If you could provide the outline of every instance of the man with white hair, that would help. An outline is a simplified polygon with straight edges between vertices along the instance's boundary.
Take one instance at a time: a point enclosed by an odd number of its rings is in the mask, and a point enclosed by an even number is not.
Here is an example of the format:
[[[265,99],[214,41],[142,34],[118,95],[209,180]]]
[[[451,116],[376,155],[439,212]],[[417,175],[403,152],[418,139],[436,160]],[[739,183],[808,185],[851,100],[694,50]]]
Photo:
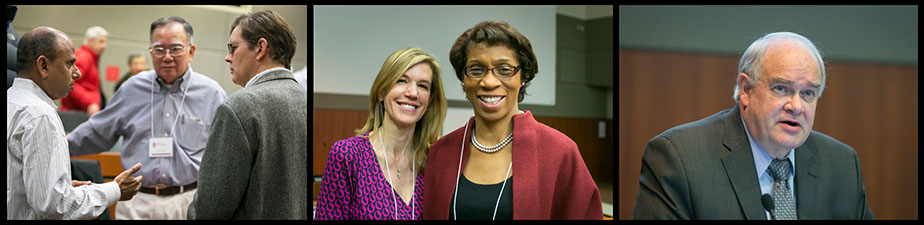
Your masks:
[[[99,26],[93,26],[88,29],[85,34],[85,38],[80,48],[76,50],[76,54],[77,60],[76,65],[83,75],[83,79],[78,79],[74,86],[74,90],[65,98],[61,99],[61,111],[72,110],[86,111],[88,118],[100,110],[104,100],[101,94],[98,65],[100,56],[107,46],[108,38],[108,32],[103,28]]]
[[[639,180],[640,186],[633,215],[633,219],[688,219],[807,220],[830,219],[845,220],[874,219],[868,204],[857,152],[849,146],[825,134],[812,130],[816,108],[825,87],[826,76],[822,57],[815,45],[807,38],[793,32],[777,32],[768,34],[756,40],[745,51],[739,62],[734,92],[735,106],[701,120],[671,128],[651,139],[646,146]]]

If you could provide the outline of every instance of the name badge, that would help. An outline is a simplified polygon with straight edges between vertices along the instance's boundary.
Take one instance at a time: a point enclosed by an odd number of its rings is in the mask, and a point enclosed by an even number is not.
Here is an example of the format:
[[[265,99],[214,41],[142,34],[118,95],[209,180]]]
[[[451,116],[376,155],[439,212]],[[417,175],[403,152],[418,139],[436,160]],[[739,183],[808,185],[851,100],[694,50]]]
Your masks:
[[[172,137],[163,137],[159,138],[151,138],[149,142],[149,157],[172,157],[173,155],[172,146],[173,148],[173,141]]]

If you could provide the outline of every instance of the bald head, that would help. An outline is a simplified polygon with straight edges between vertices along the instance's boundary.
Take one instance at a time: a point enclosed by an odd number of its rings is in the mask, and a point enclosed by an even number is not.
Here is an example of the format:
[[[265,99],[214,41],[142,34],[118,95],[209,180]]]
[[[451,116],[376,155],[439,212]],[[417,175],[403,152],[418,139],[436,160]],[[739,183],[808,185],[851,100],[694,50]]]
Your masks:
[[[20,74],[25,74],[33,71],[36,66],[36,61],[40,56],[44,56],[50,61],[55,61],[60,51],[74,51],[73,45],[69,37],[64,33],[51,27],[38,27],[29,31],[22,36],[17,51],[17,69]]]

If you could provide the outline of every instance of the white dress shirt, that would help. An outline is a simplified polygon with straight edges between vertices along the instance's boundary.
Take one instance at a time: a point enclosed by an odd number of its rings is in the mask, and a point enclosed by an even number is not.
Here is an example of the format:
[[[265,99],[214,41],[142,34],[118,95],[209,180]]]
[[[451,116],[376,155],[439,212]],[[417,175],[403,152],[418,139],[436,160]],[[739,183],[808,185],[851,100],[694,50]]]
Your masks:
[[[17,77],[7,92],[7,219],[92,219],[99,216],[108,206],[119,200],[121,194],[118,185],[113,182],[72,187],[69,153],[63,125],[56,111],[57,107],[46,93],[31,80]]]
[[[245,84],[245,88],[248,87],[252,86],[257,80],[265,74],[273,71],[282,70],[288,70],[283,67],[276,67],[274,68],[268,69],[261,72],[257,74],[253,77]]]

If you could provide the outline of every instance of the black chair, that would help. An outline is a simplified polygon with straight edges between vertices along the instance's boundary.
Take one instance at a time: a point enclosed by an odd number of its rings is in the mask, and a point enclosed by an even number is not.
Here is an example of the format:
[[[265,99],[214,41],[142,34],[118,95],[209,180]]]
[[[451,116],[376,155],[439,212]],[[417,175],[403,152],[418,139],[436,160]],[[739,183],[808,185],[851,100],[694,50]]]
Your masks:
[[[71,163],[72,179],[82,181],[91,181],[94,183],[104,183],[101,168],[99,162],[95,160],[91,160],[71,159]],[[110,211],[108,206],[103,212],[96,220],[111,220]]]

